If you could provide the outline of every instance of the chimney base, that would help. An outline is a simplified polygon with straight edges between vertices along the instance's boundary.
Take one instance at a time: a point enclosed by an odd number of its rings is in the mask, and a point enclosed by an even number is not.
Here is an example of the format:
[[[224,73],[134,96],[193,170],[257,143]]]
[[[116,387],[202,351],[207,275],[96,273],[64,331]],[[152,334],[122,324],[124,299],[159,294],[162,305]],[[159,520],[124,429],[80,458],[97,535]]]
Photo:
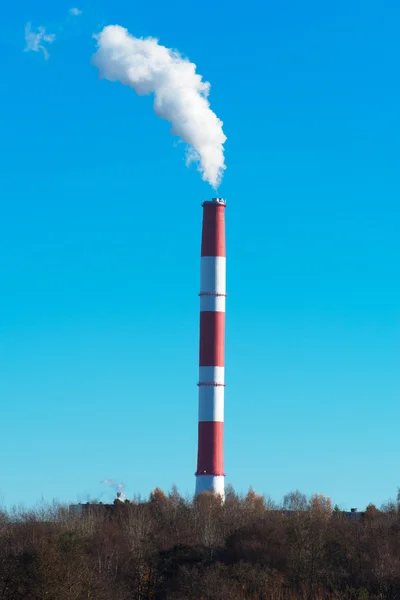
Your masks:
[[[196,475],[196,488],[195,492],[196,496],[202,493],[208,493],[221,496],[223,500],[225,496],[224,487],[224,479],[225,479],[223,475]]]

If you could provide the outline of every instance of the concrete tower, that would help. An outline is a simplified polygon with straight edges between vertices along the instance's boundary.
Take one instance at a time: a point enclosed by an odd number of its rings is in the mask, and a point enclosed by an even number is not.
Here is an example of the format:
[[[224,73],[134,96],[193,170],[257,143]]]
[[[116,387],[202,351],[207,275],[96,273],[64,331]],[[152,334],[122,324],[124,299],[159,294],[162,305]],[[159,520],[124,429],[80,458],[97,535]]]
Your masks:
[[[215,198],[203,203],[203,216],[201,258],[200,312],[199,395],[198,451],[196,478],[196,495],[206,491],[224,497],[224,459],[223,452],[224,430],[224,389],[225,385],[224,370],[225,320],[226,286],[225,208],[226,204],[223,199]]]

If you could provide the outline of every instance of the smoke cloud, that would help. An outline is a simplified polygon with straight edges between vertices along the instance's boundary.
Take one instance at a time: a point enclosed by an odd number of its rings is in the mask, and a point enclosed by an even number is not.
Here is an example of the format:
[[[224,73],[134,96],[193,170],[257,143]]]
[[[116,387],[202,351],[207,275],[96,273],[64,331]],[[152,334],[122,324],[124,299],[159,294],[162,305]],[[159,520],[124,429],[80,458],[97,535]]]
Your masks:
[[[76,7],[69,9],[69,15],[74,16],[79,16],[84,12]]]
[[[115,480],[109,479],[105,479],[101,481],[101,482],[115,489],[120,492],[126,487],[124,483],[116,483]]]
[[[101,481],[101,482],[117,490],[117,499],[121,501],[121,502],[125,502],[126,498],[125,492],[124,494],[122,490],[126,487],[124,483],[116,483],[115,480],[109,479],[105,479]]]
[[[48,51],[44,44],[45,43],[53,43],[55,39],[55,34],[46,34],[46,30],[43,26],[39,26],[37,32],[32,31],[31,23],[27,23],[25,27],[25,39],[26,45],[24,51],[26,52],[31,51],[38,52],[42,51],[46,61],[48,59],[49,55]]]
[[[155,38],[137,38],[129,34],[128,30],[118,25],[105,26],[100,34],[94,36],[97,41],[97,50],[93,57],[93,63],[98,69],[101,78],[119,82],[134,89],[138,95],[154,94],[154,110],[159,117],[172,123],[171,133],[181,138],[188,145],[186,164],[197,162],[202,178],[216,188],[221,181],[225,167],[223,143],[227,140],[222,129],[223,123],[210,108],[208,99],[210,84],[202,80],[202,76],[196,73],[196,65],[183,57],[176,51],[160,45]]]

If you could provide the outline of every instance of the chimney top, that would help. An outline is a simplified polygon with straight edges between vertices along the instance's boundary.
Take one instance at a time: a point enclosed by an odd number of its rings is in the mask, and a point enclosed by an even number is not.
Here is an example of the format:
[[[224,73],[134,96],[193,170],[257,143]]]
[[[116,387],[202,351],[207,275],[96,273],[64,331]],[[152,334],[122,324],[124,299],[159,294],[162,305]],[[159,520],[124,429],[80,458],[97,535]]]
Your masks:
[[[202,205],[203,206],[207,204],[213,204],[226,205],[226,200],[222,198],[213,198],[210,200],[205,200]]]

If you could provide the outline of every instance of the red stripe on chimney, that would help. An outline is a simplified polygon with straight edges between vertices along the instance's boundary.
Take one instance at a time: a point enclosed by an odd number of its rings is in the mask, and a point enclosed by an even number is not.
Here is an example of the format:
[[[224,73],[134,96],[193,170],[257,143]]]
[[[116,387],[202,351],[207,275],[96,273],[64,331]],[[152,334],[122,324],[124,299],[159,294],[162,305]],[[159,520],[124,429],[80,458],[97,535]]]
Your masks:
[[[199,366],[224,366],[224,347],[225,325],[225,312],[203,311],[200,314],[200,349]]]
[[[224,429],[224,422],[204,421],[198,423],[198,458],[196,475],[224,475],[223,447]]]
[[[225,206],[221,204],[205,203],[203,206],[203,220],[202,235],[201,256],[217,256],[224,257],[226,256],[225,235],[224,212]]]

